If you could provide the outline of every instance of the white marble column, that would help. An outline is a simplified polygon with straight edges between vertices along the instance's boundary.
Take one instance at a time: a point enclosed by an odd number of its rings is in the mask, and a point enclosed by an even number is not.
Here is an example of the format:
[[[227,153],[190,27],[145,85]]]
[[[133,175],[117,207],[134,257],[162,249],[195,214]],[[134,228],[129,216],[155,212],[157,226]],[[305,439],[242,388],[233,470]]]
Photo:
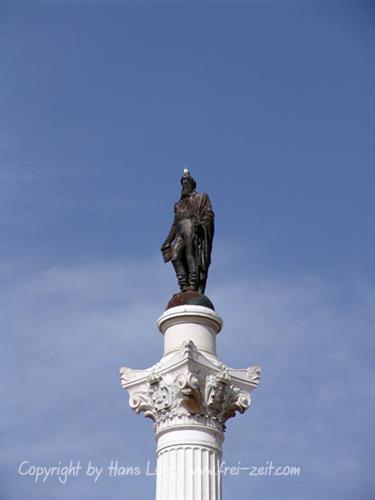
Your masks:
[[[245,369],[234,369],[226,367],[216,356],[216,335],[221,331],[222,321],[212,308],[196,305],[184,305],[168,308],[158,320],[159,329],[164,336],[164,354],[160,361],[147,370],[132,370],[126,367],[120,370],[122,387],[130,392],[129,405],[137,412],[142,412],[154,421],[155,435],[157,442],[157,477],[156,500],[221,500],[221,487],[220,468],[222,448],[226,420],[234,416],[236,412],[243,413],[250,405],[250,392],[258,385],[260,372],[258,366]]]
[[[190,415],[182,419],[175,420],[166,431],[162,428],[156,433],[157,445],[157,475],[156,500],[221,500],[221,479],[220,475],[221,445],[224,437],[221,429],[207,427],[204,419],[199,423],[199,417]],[[175,307],[166,311],[158,321],[159,328],[164,337],[164,358],[170,357],[180,349],[181,345],[187,345],[192,341],[196,349],[212,358],[216,359],[216,335],[221,330],[222,322],[215,312],[207,307],[186,305]]]

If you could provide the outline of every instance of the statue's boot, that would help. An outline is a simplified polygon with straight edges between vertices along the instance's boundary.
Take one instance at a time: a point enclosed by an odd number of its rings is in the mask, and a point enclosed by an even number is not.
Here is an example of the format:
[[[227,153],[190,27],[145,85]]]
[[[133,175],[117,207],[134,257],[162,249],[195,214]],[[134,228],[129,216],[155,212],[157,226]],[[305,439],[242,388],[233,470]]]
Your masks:
[[[184,267],[182,263],[179,259],[173,259],[172,261],[176,274],[179,286],[181,291],[185,291],[188,290],[188,286],[189,284],[187,278],[187,274]]]
[[[196,291],[198,290],[198,282],[197,273],[193,272],[194,273],[190,272],[189,275],[189,284],[188,288],[191,290]]]
[[[185,273],[183,274],[177,274],[178,283],[182,292],[186,291],[189,289],[189,285],[188,283],[186,274]]]

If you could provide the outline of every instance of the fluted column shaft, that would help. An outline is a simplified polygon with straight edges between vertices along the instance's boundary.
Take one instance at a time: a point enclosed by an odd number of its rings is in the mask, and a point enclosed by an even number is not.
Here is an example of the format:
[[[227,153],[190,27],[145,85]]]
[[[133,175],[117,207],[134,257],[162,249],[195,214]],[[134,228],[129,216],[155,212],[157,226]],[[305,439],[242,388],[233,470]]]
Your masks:
[[[221,500],[221,483],[220,470],[222,437],[202,429],[180,429],[176,428],[158,437],[157,462],[157,477],[156,500]]]

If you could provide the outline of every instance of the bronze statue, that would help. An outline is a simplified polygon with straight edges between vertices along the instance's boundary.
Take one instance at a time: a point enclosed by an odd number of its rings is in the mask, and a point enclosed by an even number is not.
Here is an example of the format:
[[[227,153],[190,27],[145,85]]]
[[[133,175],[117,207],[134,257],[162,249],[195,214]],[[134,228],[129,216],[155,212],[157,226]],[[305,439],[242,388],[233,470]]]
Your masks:
[[[181,291],[184,292],[190,290],[204,293],[206,285],[208,271],[211,260],[211,254],[214,231],[214,215],[209,197],[206,193],[196,193],[196,182],[186,168],[180,181],[182,186],[181,198],[174,206],[174,220],[170,231],[161,249],[165,262],[172,261]]]

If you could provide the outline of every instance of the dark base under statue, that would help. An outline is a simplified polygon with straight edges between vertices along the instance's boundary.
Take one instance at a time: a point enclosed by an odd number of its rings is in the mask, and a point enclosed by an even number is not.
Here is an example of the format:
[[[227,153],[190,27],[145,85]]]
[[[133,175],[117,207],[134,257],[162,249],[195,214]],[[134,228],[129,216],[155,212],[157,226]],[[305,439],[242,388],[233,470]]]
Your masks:
[[[173,295],[166,308],[166,310],[176,306],[187,305],[197,305],[206,307],[215,310],[214,306],[210,300],[207,296],[197,291],[184,291]]]

